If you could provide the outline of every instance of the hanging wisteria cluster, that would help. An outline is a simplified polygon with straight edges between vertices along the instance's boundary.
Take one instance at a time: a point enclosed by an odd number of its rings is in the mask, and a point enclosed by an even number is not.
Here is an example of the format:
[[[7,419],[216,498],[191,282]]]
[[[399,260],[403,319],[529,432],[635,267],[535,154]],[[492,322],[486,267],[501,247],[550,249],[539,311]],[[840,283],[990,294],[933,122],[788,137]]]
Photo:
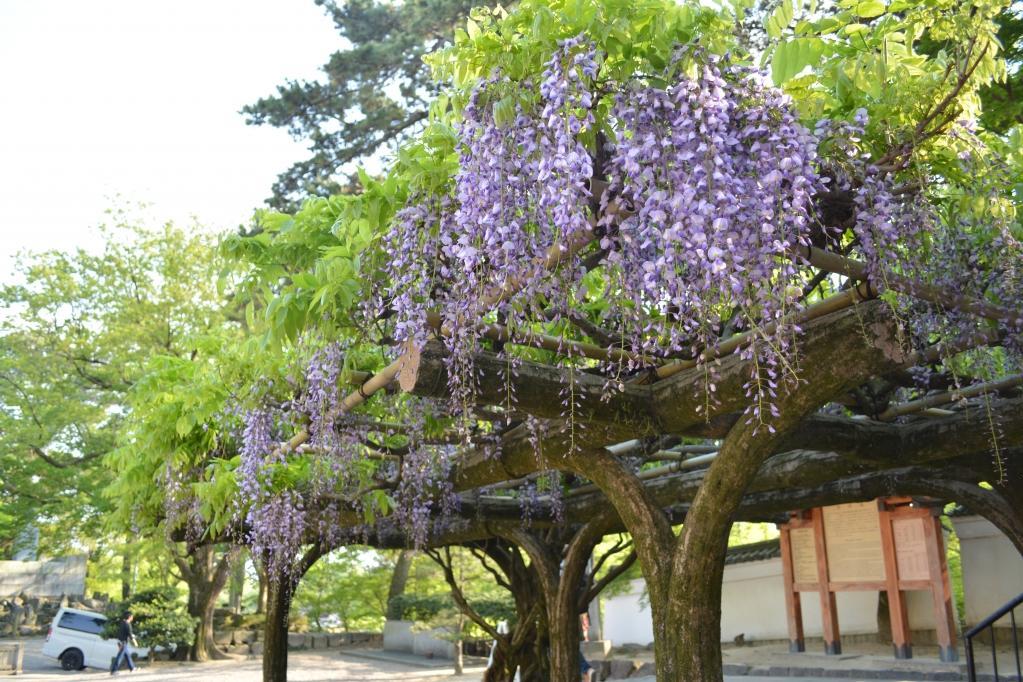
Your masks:
[[[816,140],[798,121],[788,100],[778,91],[762,86],[753,71],[735,66],[723,67],[707,56],[696,78],[681,77],[666,89],[637,85],[617,95],[612,114],[619,127],[618,140],[608,165],[612,196],[622,197],[635,213],[616,225],[607,220],[608,233],[600,242],[613,269],[607,295],[619,290],[632,302],[626,328],[633,351],[651,355],[695,355],[719,341],[722,320],[728,320],[733,330],[755,330],[754,342],[741,351],[748,358],[756,358],[758,371],[746,388],[757,401],[752,416],[760,421],[762,403],[772,407],[783,365],[790,361],[793,326],[781,322],[797,303],[799,272],[792,256],[808,241],[812,198],[820,186],[815,170]]]
[[[567,329],[569,311],[592,307],[597,326],[631,357],[606,363],[609,391],[643,364],[674,358],[699,359],[724,338],[746,331],[748,338],[736,351],[754,368],[746,385],[752,422],[770,429],[782,384],[797,365],[794,339],[800,330],[791,315],[809,296],[803,259],[811,243],[826,243],[864,261],[874,290],[887,290],[886,279],[896,274],[968,297],[1010,300],[1023,294],[1022,258],[1004,258],[1023,251],[1006,227],[974,230],[966,211],[951,221],[888,167],[873,164],[860,142],[868,121],[862,109],[849,121],[821,121],[813,133],[801,124],[790,100],[755,70],[696,49],[679,50],[662,80],[637,77],[619,84],[600,79],[602,55],[582,36],[561,42],[538,80],[518,83],[497,72],[471,92],[458,131],[459,166],[447,192],[413,191],[390,225],[384,294],[365,306],[368,319],[384,323],[396,344],[422,346],[435,336],[443,339],[451,399],[446,414],[471,414],[477,377],[473,358],[482,346],[485,323],[501,324],[512,341],[543,329]],[[330,345],[312,354],[300,396],[283,411],[257,408],[246,414],[239,479],[253,546],[271,559],[273,571],[286,574],[311,523],[310,507],[337,512],[346,500],[338,491],[359,491],[368,479],[356,465],[368,448],[381,448],[374,490],[387,489],[396,520],[416,547],[426,544],[438,519],[455,511],[459,500],[450,483],[456,448],[427,439],[426,416],[434,407],[419,399],[402,402],[400,430],[375,432],[339,408],[344,352]],[[290,456],[279,444],[283,424],[306,423],[310,447],[324,457],[306,491],[273,492],[272,475]],[[919,346],[977,330],[977,319],[900,296],[897,306]],[[528,523],[542,494],[549,498],[558,519],[564,514],[559,473],[527,481],[517,495]],[[590,369],[563,347],[567,381],[561,396],[564,416],[575,430],[574,373]],[[530,418],[525,421],[542,472],[549,469],[542,456],[540,427]],[[703,362],[709,402],[716,378],[714,362]],[[844,202],[846,215],[836,222],[827,203]],[[1023,320],[1009,320],[1006,331],[1019,336]],[[486,435],[472,438],[486,450]],[[590,187],[608,187],[596,198]],[[401,447],[387,448],[400,435]]]
[[[364,493],[370,490],[393,491],[393,499],[383,506],[393,507],[395,519],[413,546],[424,546],[435,523],[457,512],[458,501],[449,478],[455,450],[453,445],[432,443],[425,435],[427,415],[435,408],[425,399],[407,399],[400,402],[401,426],[374,426],[373,422],[339,409],[345,387],[342,381],[344,350],[333,344],[311,352],[298,398],[277,408],[257,407],[244,413],[240,448],[241,462],[235,474],[240,493],[236,499],[238,517],[245,520],[247,540],[275,579],[289,576],[304,544],[312,533],[328,546],[349,539],[338,534],[337,514],[344,512],[380,512],[380,501]],[[282,442],[300,424],[304,424],[310,436],[300,452],[309,458],[309,475],[301,490],[282,485],[275,478],[299,456]],[[378,456],[386,451],[386,443],[398,436],[406,443],[389,459],[366,460],[365,455],[379,446]]]
[[[769,405],[791,350],[792,325],[777,324],[792,307],[799,275],[790,257],[808,239],[811,199],[820,186],[815,172],[816,140],[798,121],[782,93],[764,86],[754,71],[719,64],[709,55],[686,55],[701,65],[695,79],[681,73],[664,89],[636,82],[616,93],[610,120],[617,138],[607,143],[609,191],[601,199],[633,208],[623,220],[618,210],[597,227],[589,222],[594,155],[581,141],[593,126],[598,91],[599,54],[582,37],[561,42],[537,86],[538,104],[515,103],[514,122],[502,126],[500,107],[508,108],[507,79],[497,74],[474,91],[461,128],[461,161],[452,197],[405,209],[392,234],[392,244],[414,237],[417,248],[405,241],[391,275],[404,286],[393,295],[399,340],[423,341],[427,335],[425,305],[437,305],[449,354],[448,375],[455,404],[469,404],[474,382],[472,356],[479,346],[479,322],[492,311],[513,332],[539,320],[560,323],[560,310],[580,300],[580,281],[586,270],[580,258],[570,259],[551,273],[543,266],[549,251],[599,235],[607,277],[605,324],[635,353],[658,357],[696,354],[719,338],[722,319],[733,328],[760,332],[744,352],[760,364],[747,389]],[[430,285],[416,284],[409,272],[430,273]],[[406,255],[415,250],[422,259],[413,266]],[[487,295],[496,289],[502,293],[496,302]]]
[[[919,181],[907,180],[871,163],[869,154],[859,146],[868,121],[866,111],[858,110],[852,121],[819,121],[816,131],[828,153],[828,174],[833,188],[853,198],[851,251],[865,262],[871,283],[879,292],[889,289],[886,279],[894,273],[954,296],[972,300],[1019,301],[1023,295],[1023,245],[1011,232],[1007,218],[993,218],[989,210],[978,214],[966,206],[958,206],[949,214],[944,214],[925,195],[925,186]],[[923,349],[934,344],[951,345],[954,356],[956,343],[977,333],[984,323],[975,315],[956,309],[942,307],[908,294],[894,298],[914,348]],[[998,200],[998,166],[977,167],[975,156],[968,150],[960,153],[961,172],[967,176],[992,176],[990,196],[980,198],[993,206]],[[1019,358],[1023,319],[1002,320],[1003,344],[1012,358]],[[968,122],[958,122],[949,135],[977,147],[981,146]],[[916,373],[923,377],[927,371],[922,369]]]
[[[303,540],[307,517],[306,508],[300,495],[295,491],[288,490],[280,491],[274,489],[272,478],[274,467],[285,463],[287,455],[279,445],[278,428],[282,415],[267,408],[256,408],[245,412],[240,451],[241,462],[236,474],[239,492],[236,502],[239,508],[239,516],[245,520],[248,541],[255,555],[261,557],[268,573],[275,580],[289,576]]]
[[[478,89],[465,109],[460,131],[460,169],[455,178],[454,198],[422,202],[401,212],[389,238],[394,253],[400,254],[391,264],[388,275],[394,283],[392,304],[397,316],[397,340],[411,339],[421,344],[429,334],[425,307],[436,305],[444,332],[454,406],[469,405],[473,387],[472,354],[478,349],[478,323],[494,309],[509,329],[527,325],[533,304],[543,298],[559,300],[579,282],[580,270],[564,267],[553,276],[543,268],[549,251],[590,231],[587,215],[592,158],[578,137],[581,130],[592,123],[592,96],[587,85],[597,74],[596,54],[579,39],[565,42],[550,61],[539,88],[543,106],[534,111],[516,102],[507,122],[499,122],[498,107],[512,104],[490,101],[491,90],[508,85],[508,79],[497,76]]]

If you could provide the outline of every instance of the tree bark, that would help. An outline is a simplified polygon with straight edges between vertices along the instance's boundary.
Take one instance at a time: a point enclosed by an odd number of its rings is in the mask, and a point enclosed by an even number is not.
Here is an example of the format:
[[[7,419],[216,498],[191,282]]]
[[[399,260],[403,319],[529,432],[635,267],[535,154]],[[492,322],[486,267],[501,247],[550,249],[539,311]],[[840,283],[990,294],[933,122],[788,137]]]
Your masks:
[[[285,682],[287,678],[288,644],[288,623],[292,598],[297,582],[286,578],[268,581],[267,588],[266,615],[264,626],[263,682]]]
[[[175,555],[174,559],[189,588],[188,603],[188,614],[198,620],[189,656],[190,660],[199,662],[227,657],[217,647],[214,640],[213,618],[216,602],[227,581],[232,562],[240,550],[236,547],[228,548],[217,560],[215,548],[212,544],[190,548],[187,558]]]
[[[267,584],[266,615],[264,626],[263,682],[287,682],[288,644],[288,624],[291,603],[297,582],[287,578],[281,578],[277,580],[269,580]]]
[[[309,569],[326,551],[321,545],[317,544],[309,548],[296,563],[293,572],[287,576],[267,576],[266,618],[264,628],[263,682],[287,682],[288,648],[288,631],[291,603],[300,580]],[[260,562],[264,567],[267,562]]]
[[[244,594],[246,561],[244,555],[239,555],[235,561],[231,573],[229,587],[229,609],[236,615],[240,614],[242,609],[242,601]]]
[[[394,567],[388,592],[387,603],[387,611],[386,618],[390,620],[401,620],[401,613],[398,611],[396,603],[392,608],[392,600],[404,594],[405,588],[408,580],[411,567],[415,554],[414,550],[402,550],[399,554]]]
[[[507,538],[525,551],[537,571],[544,601],[546,605],[549,646],[547,656],[549,663],[549,679],[553,682],[575,682],[579,677],[579,662],[578,655],[579,639],[578,626],[572,627],[572,616],[565,612],[559,591],[561,579],[559,561],[562,542],[555,546],[544,541],[532,532],[520,528],[509,531]]]
[[[518,672],[521,682],[546,682],[549,678],[545,647],[539,648],[541,641],[546,641],[546,610],[535,567],[526,563],[517,546],[495,537],[466,545],[499,585],[509,591],[515,604],[516,620],[508,633],[502,633],[481,618],[466,601],[447,561],[438,551],[428,553],[442,568],[456,604],[463,614],[478,625],[494,639],[495,647],[492,666],[484,673],[484,682],[511,682]]]
[[[122,601],[128,600],[132,594],[132,558],[130,549],[129,538],[125,545],[122,556],[121,575],[121,597]]]
[[[550,662],[549,679],[553,682],[576,682],[580,677],[580,650],[581,634],[579,617],[587,608],[590,602],[609,581],[594,586],[594,575],[587,575],[587,565],[595,547],[605,534],[615,516],[614,512],[605,512],[582,526],[569,538],[565,539],[559,529],[552,529],[545,538],[536,533],[520,528],[508,530],[507,538],[526,551],[537,572],[547,610],[549,645],[548,658]],[[627,558],[624,568],[633,561]]]
[[[256,605],[256,614],[265,614],[267,606],[267,578],[265,569],[262,562],[256,561],[255,557],[253,562],[256,569],[258,581],[258,591]]]

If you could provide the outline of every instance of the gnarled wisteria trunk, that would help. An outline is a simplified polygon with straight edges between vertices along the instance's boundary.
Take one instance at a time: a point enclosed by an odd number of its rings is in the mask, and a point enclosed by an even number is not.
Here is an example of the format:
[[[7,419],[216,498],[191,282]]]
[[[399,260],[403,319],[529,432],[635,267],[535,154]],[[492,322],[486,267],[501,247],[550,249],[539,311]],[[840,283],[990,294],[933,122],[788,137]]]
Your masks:
[[[571,574],[561,572],[560,559],[564,542],[548,543],[535,534],[525,530],[510,531],[507,537],[527,553],[538,575],[542,601],[546,611],[548,646],[546,656],[549,665],[548,678],[551,682],[574,682],[580,678],[579,648],[580,636],[578,617],[578,595],[583,575],[583,571],[573,570]],[[573,587],[562,591],[562,584],[569,582]],[[581,567],[585,568],[585,559]],[[594,543],[589,546],[591,551]]]
[[[875,324],[854,336],[819,335],[806,345],[797,376],[789,379],[787,396],[779,397],[769,428],[754,418],[751,408],[730,428],[688,511],[680,534],[676,537],[664,512],[639,479],[605,449],[566,453],[562,465],[589,478],[602,490],[635,540],[636,550],[647,581],[654,629],[657,678],[659,682],[718,682],[723,679],[720,643],[720,596],[729,528],[745,493],[767,456],[803,419],[833,397],[853,387],[880,370],[891,370],[904,360],[888,317],[875,317]]]
[[[266,614],[264,625],[263,682],[286,682],[288,661],[288,631],[291,603],[300,580],[309,569],[327,551],[318,544],[312,546],[299,558],[293,564],[290,572],[285,575],[275,575],[271,574],[267,575]],[[265,557],[261,557],[261,563],[265,566],[278,562],[268,562]]]
[[[522,682],[545,682],[550,679],[547,640],[546,603],[543,591],[539,585],[539,574],[534,565],[527,565],[519,551],[513,546],[495,537],[485,541],[469,543],[470,550],[503,587],[509,591],[515,603],[516,619],[510,631],[503,631],[482,617],[467,600],[456,577],[449,548],[425,551],[441,568],[456,606],[464,617],[474,623],[494,640],[493,663],[484,675],[484,682],[511,682],[517,678]]]
[[[288,651],[288,626],[291,602],[298,582],[287,578],[268,580],[264,628],[263,677],[263,682],[287,682]]]
[[[568,536],[557,528],[544,533],[517,528],[506,531],[505,536],[526,552],[537,575],[547,616],[548,636],[549,679],[553,682],[573,682],[580,677],[580,645],[581,639],[580,616],[605,586],[630,567],[635,558],[634,554],[628,555],[599,580],[588,572],[588,562],[616,516],[612,510],[597,515]],[[602,556],[597,565],[603,565],[607,558],[623,550],[628,545],[618,544]]]

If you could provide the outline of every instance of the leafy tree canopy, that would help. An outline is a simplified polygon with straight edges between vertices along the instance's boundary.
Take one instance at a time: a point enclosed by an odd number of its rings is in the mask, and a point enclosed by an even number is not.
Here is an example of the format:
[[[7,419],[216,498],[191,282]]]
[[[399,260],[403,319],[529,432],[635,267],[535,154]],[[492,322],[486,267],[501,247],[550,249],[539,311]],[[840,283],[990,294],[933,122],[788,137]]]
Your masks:
[[[102,465],[102,457],[113,449],[128,410],[127,394],[143,373],[148,357],[156,353],[186,358],[195,350],[191,337],[224,324],[224,314],[215,279],[219,266],[213,240],[200,231],[169,225],[154,229],[142,227],[139,219],[124,212],[113,212],[109,223],[99,230],[104,244],[99,252],[53,250],[20,256],[8,282],[0,291],[0,451],[0,479],[3,507],[13,529],[36,525],[43,529],[43,547],[56,552],[68,543],[98,537],[107,502],[98,494],[115,473]]]

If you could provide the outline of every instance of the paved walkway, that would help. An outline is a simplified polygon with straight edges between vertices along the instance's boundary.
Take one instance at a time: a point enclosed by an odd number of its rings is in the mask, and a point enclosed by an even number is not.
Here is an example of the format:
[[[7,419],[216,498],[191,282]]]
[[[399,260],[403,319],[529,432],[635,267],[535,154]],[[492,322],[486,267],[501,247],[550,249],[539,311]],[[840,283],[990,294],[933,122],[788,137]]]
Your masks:
[[[829,682],[876,679],[915,680],[927,672],[929,679],[964,680],[962,664],[943,664],[927,656],[930,652],[922,647],[916,651],[918,658],[905,662],[896,662],[885,650],[873,650],[867,645],[849,649],[845,655],[832,657],[813,652],[791,656],[783,646],[747,647],[725,650],[727,673],[742,673],[725,675],[728,682],[781,682],[786,679],[804,682]],[[414,682],[478,682],[483,674],[477,660],[469,663],[464,676],[455,677],[451,668],[436,660],[366,649],[292,652],[289,656],[289,680],[293,682],[325,682],[332,680],[363,682],[409,681]],[[261,661],[250,658],[245,660],[219,661],[203,664],[181,663],[163,663],[141,668],[135,674],[121,673],[121,677],[146,681],[183,682],[198,680],[213,682],[261,682]],[[47,680],[91,679],[96,681],[110,677],[106,671],[89,669],[78,672],[63,672],[56,661],[41,655],[42,639],[25,639],[25,674],[12,679],[31,681]],[[629,678],[631,682],[656,682],[652,677]],[[801,667],[793,668],[793,661],[800,663]]]
[[[960,660],[951,664],[939,661],[937,647],[914,645],[914,659],[898,660],[893,657],[891,646],[872,642],[851,642],[843,645],[843,654],[832,656],[825,655],[821,650],[808,645],[808,651],[795,654],[789,652],[787,643],[725,648],[722,653],[725,673],[747,681],[759,678],[798,678],[881,679],[905,681],[916,680],[966,680],[965,652],[960,644]],[[1003,679],[1008,673],[1015,680],[1016,663],[1012,648],[999,648],[999,672]],[[981,681],[993,680],[990,651],[978,653],[978,676]],[[654,661],[652,652],[643,650],[631,655],[621,651],[613,652],[612,657],[618,659],[633,659],[642,663]]]
[[[311,651],[289,653],[289,682],[324,682],[338,680],[357,682],[383,682],[399,680],[414,682],[439,682],[453,680],[464,682],[477,682],[482,677],[482,667],[467,668],[467,674],[456,678],[451,667],[424,669],[427,659],[413,660],[414,665],[401,661],[355,655],[346,655],[337,650],[320,652]],[[261,660],[253,658],[239,660],[217,661],[202,664],[188,663],[159,663],[152,666],[141,665],[135,673],[121,672],[117,677],[133,681],[188,682],[198,680],[205,682],[262,682]],[[25,645],[24,674],[10,679],[27,681],[60,680],[67,682],[78,679],[97,681],[110,678],[109,671],[89,668],[82,671],[62,671],[57,660],[41,655],[42,638],[21,639]]]
[[[455,677],[451,668],[424,669],[425,659],[394,657],[374,649],[343,653],[338,651],[310,652],[292,652],[289,656],[289,682],[325,682],[339,680],[350,682],[390,682],[407,680],[411,682],[480,682],[483,670],[478,667],[468,667],[464,676]],[[134,673],[121,672],[118,678],[142,682],[188,682],[199,680],[206,682],[261,682],[261,661],[254,659],[237,661],[219,661],[202,664],[161,663],[151,667],[142,667]],[[68,681],[78,679],[97,681],[110,678],[107,671],[90,669],[74,672],[61,671],[57,662],[41,655],[42,639],[25,639],[25,672],[11,680],[38,681]],[[781,682],[780,678],[727,677],[728,682]],[[653,677],[631,678],[632,682],[655,682]],[[836,682],[832,680],[800,678],[800,682]]]

